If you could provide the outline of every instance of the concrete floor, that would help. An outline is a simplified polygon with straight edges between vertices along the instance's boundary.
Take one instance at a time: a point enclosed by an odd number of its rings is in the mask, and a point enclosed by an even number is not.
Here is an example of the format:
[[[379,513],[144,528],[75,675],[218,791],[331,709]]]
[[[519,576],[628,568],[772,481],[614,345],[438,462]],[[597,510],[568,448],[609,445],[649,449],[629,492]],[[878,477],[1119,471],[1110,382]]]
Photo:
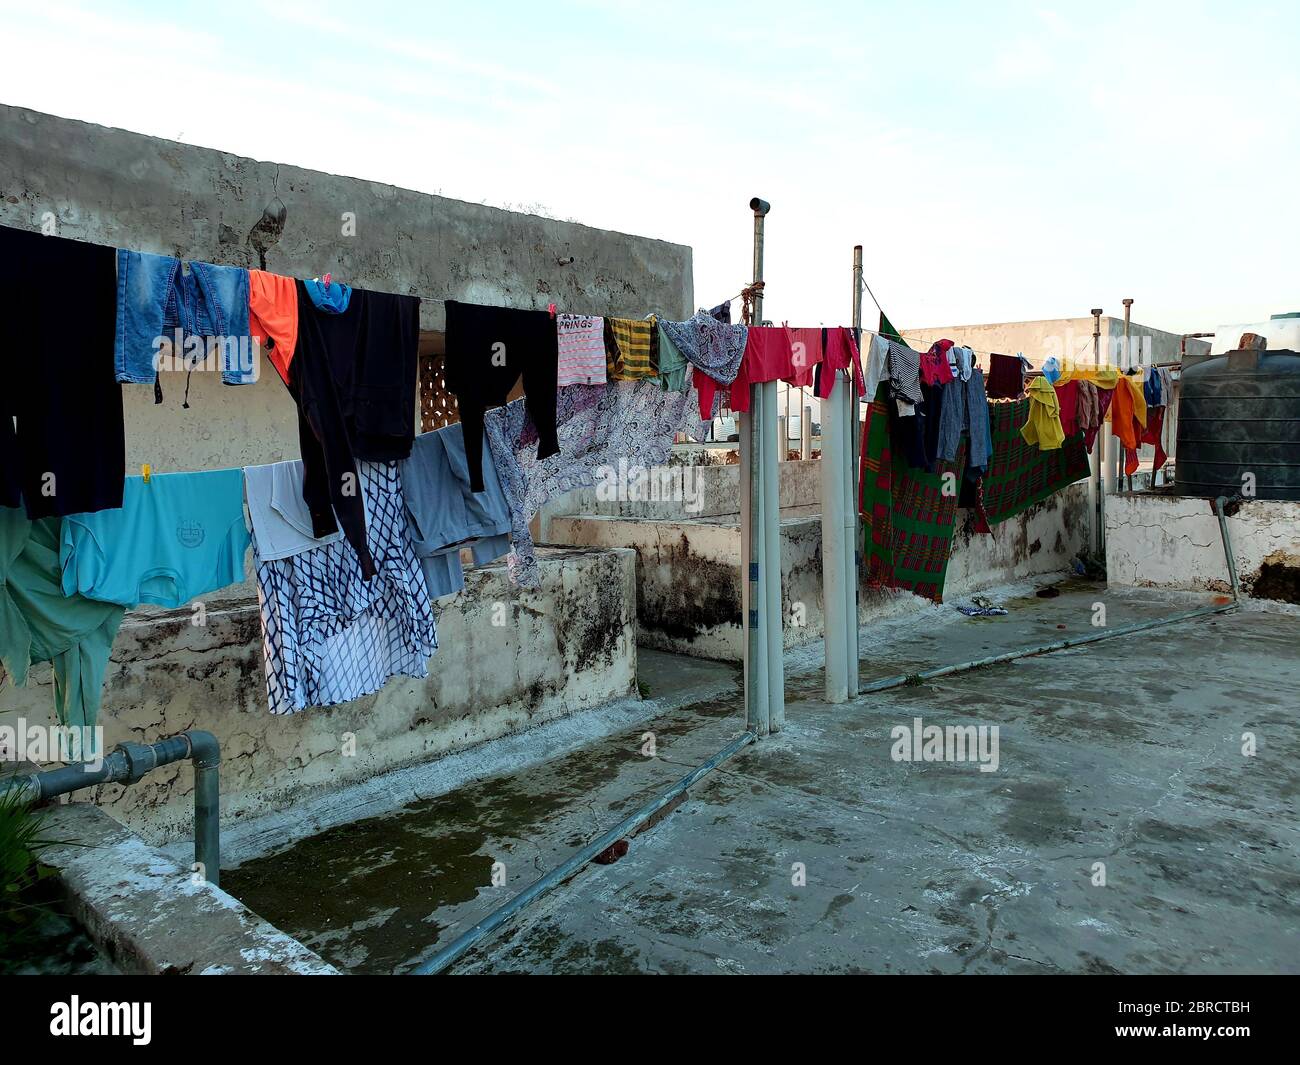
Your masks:
[[[820,668],[806,648],[787,656],[787,730],[747,748],[702,782],[671,815],[632,840],[628,854],[611,866],[591,866],[455,965],[454,972],[598,973],[971,972],[1300,972],[1299,769],[1300,616],[1241,611],[878,694],[836,707],[822,702]],[[339,966],[357,972],[404,972],[720,748],[740,730],[739,696],[691,705],[552,761],[473,784],[390,815],[339,827],[223,874],[223,887]],[[1009,598],[1007,617],[969,620],[952,608],[920,606],[908,617],[863,630],[864,681],[1092,632],[1095,603],[1105,603],[1110,626],[1188,609],[1188,599],[1070,582],[1056,599]],[[972,764],[893,761],[890,730],[919,716],[928,724],[999,726],[999,769],[986,774]],[[723,667],[643,652],[642,677],[655,698]],[[1246,731],[1258,738],[1254,757],[1240,753]],[[656,756],[642,754],[648,731],[654,733]],[[1105,865],[1106,886],[1094,886],[1097,862]],[[795,886],[796,862],[807,883]]]

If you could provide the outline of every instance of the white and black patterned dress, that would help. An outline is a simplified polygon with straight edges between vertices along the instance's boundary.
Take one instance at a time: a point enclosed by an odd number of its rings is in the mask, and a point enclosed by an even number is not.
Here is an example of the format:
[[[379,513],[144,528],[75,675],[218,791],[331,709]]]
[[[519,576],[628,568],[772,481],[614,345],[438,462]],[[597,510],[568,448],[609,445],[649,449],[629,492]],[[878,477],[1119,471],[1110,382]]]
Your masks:
[[[280,715],[344,702],[379,690],[391,676],[404,675],[419,678],[428,676],[428,659],[437,648],[436,630],[428,591],[410,538],[397,463],[359,462],[358,469],[367,522],[367,540],[378,573],[367,583],[355,550],[343,539],[284,558],[264,561],[257,555],[256,528],[253,537],[263,630],[269,711]]]

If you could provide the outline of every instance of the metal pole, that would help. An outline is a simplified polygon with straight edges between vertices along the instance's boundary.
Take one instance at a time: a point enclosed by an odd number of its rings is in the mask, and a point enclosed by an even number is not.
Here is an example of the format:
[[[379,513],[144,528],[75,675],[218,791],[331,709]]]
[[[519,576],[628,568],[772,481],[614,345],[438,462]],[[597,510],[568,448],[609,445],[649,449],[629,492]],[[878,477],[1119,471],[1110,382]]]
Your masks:
[[[812,405],[804,404],[802,410],[802,415],[800,427],[800,455],[802,460],[807,461],[811,459],[812,445]]]
[[[1214,503],[1219,522],[1232,594],[1234,603],[1240,600],[1240,591],[1235,556],[1231,543],[1227,522],[1225,506],[1229,501],[1228,497],[1219,496]]]
[[[777,417],[777,458],[778,462],[782,462],[786,461],[786,455],[788,440],[788,413]],[[787,396],[787,412],[788,410],[788,394]]]
[[[1135,365],[1131,346],[1130,333],[1131,307],[1134,301],[1132,298],[1124,298],[1122,302],[1124,307],[1124,368],[1131,368]],[[1118,489],[1123,468],[1121,457],[1121,449],[1117,443],[1115,459],[1115,482]],[[1132,477],[1127,476],[1127,489],[1132,492]],[[1154,470],[1152,479],[1154,481]]]
[[[1104,423],[1099,429],[1096,439],[1096,453],[1093,458],[1094,532],[1094,540],[1095,554],[1100,558],[1105,558],[1104,498],[1106,487],[1106,428]],[[1094,368],[1100,368],[1100,324],[1101,308],[1094,308],[1091,312],[1094,318]]]
[[[853,373],[851,368],[845,370],[847,401],[844,446],[847,452],[844,473],[846,479],[844,495],[846,542],[847,684],[847,692],[850,699],[858,694],[860,653],[858,599],[860,583],[860,535],[857,499],[859,447],[859,398]],[[863,245],[856,245],[853,250],[852,323],[856,342],[860,343],[862,322],[863,262]]]
[[[748,729],[760,737],[770,732],[770,713],[767,687],[768,681],[765,597],[762,584],[765,564],[762,504],[762,448],[761,417],[758,386],[750,386],[750,411],[742,415],[740,432],[743,491],[742,506],[742,560],[745,572],[744,623],[746,627],[745,663],[746,720]],[[754,215],[753,258],[754,282],[762,281],[764,233],[764,217],[771,206],[756,198],[749,203]],[[754,317],[750,324],[762,324],[762,294],[754,302]]]
[[[758,489],[758,519],[755,524],[756,539],[761,541],[760,572],[757,597],[753,605],[763,617],[759,635],[765,643],[762,664],[766,672],[766,703],[761,733],[780,731],[784,723],[783,621],[779,499],[779,475],[773,430],[777,423],[777,386],[775,381],[755,386],[751,391],[751,406],[761,411],[755,437],[755,461]],[[764,226],[770,204],[756,197],[749,202],[754,215],[754,284],[763,282]],[[763,291],[760,286],[755,292],[753,325],[763,325]]]

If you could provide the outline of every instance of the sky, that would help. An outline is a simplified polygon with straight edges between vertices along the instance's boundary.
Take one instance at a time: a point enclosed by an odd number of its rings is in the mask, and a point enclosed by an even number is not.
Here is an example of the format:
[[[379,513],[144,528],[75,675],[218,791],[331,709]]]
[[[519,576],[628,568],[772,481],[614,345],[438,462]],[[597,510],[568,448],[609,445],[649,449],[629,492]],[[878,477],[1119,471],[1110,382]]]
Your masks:
[[[802,326],[849,321],[852,247],[864,244],[866,280],[896,325],[912,327],[1086,316],[1094,305],[1122,316],[1121,298],[1134,297],[1133,320],[1172,332],[1199,331],[1300,309],[1295,247],[1300,229],[1300,5],[1249,3],[799,3],[611,2],[286,4],[0,0],[0,101],[231,152],[668,240],[693,247],[696,302],[709,305],[738,292],[751,273],[752,196],[768,199],[765,317]]]

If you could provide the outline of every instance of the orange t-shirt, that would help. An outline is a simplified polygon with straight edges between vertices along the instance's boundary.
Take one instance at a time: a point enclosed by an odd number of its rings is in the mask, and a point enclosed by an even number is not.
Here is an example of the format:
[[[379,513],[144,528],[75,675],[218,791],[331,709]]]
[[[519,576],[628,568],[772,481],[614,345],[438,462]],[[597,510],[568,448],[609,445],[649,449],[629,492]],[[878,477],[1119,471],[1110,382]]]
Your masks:
[[[262,271],[249,269],[249,284],[250,334],[260,345],[287,386],[289,379],[289,367],[295,351],[298,327],[297,289],[294,279]]]

